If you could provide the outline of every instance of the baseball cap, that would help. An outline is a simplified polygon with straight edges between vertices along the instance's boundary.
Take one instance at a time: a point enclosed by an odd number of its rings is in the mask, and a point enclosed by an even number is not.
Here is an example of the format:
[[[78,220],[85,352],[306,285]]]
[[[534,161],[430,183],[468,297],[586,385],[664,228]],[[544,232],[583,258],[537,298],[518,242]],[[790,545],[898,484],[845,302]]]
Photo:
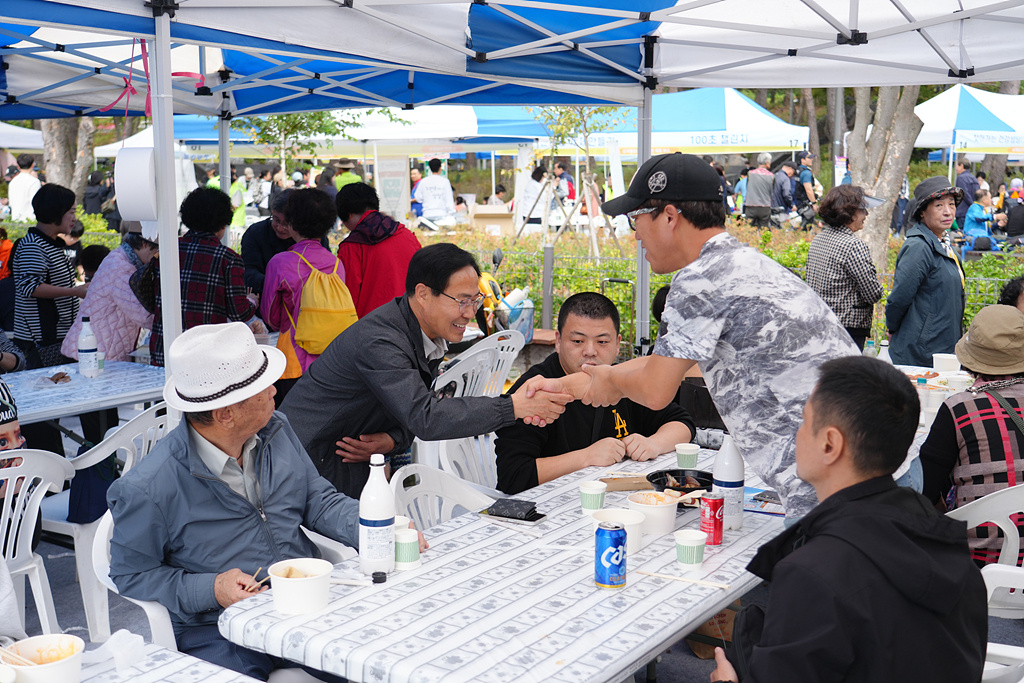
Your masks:
[[[791,168],[795,170],[797,167],[797,165],[794,161],[790,160],[786,160],[780,165]]]
[[[672,201],[698,201],[721,202],[723,198],[721,181],[716,171],[698,156],[678,153],[653,156],[639,168],[625,194],[602,204],[602,211],[609,216],[622,215],[638,208],[649,199]]]
[[[804,159],[811,158],[812,160],[816,156],[807,151],[802,151],[797,154],[797,161],[803,161]]]
[[[302,181],[303,177],[302,173],[299,171],[294,171],[291,177],[292,181],[297,182],[298,182]]]

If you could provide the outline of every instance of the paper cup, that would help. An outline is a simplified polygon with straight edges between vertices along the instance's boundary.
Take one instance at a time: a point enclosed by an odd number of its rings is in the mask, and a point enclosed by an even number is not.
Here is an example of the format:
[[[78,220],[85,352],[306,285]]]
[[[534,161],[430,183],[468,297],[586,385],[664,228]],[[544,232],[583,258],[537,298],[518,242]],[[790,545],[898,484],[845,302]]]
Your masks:
[[[957,392],[965,391],[972,385],[973,381],[971,377],[964,375],[955,375],[957,376],[952,376],[947,379],[947,383],[950,389]]]
[[[655,535],[663,535],[671,533],[675,528],[678,497],[674,499],[666,493],[643,492],[631,494],[628,498],[629,509],[643,513],[645,517],[642,528],[644,534]],[[652,504],[642,502],[648,499],[663,499],[667,502]]]
[[[593,528],[595,532],[601,522],[612,522],[622,525],[627,533],[627,541],[626,548],[628,557],[634,555],[640,551],[642,546],[642,527],[645,517],[643,513],[634,510],[620,509],[604,509],[595,512],[591,515],[593,520]]]
[[[12,667],[5,664],[0,664],[0,683],[15,683],[17,672]]]
[[[413,529],[404,528],[395,530],[395,541],[396,559],[395,566],[396,570],[407,570],[417,568],[421,566],[421,561],[419,549],[419,535],[417,531]]]
[[[697,466],[697,458],[700,446],[694,443],[683,443],[674,445],[677,457],[677,464],[680,469],[695,469]]]
[[[411,519],[405,516],[397,515],[395,517],[395,529],[398,530],[405,529],[409,529],[411,524]]]
[[[952,372],[959,371],[961,365],[959,360],[955,354],[935,353],[933,356],[933,369],[939,372]]]
[[[102,372],[104,370],[105,360],[105,352],[97,352],[96,354],[98,371]]]
[[[580,483],[579,487],[581,500],[581,505],[584,512],[589,514],[595,511],[603,508],[604,504],[605,493],[607,489],[607,484],[599,481],[586,481]]]
[[[695,530],[684,529],[675,532],[674,536],[676,543],[677,560],[685,571],[695,571],[702,568],[703,556],[707,538],[707,533]]]
[[[333,568],[332,564],[325,560],[313,558],[298,558],[275,563],[268,568],[271,579],[275,610],[283,614],[303,614],[321,611],[327,607],[329,600],[330,574]],[[306,575],[306,578],[285,578],[280,576],[289,566]]]
[[[80,683],[81,676],[82,653],[84,649],[84,641],[76,636],[65,634],[50,634],[37,636],[18,641],[6,649],[37,663],[40,666],[20,666],[8,662],[8,666],[16,672],[17,683]]]

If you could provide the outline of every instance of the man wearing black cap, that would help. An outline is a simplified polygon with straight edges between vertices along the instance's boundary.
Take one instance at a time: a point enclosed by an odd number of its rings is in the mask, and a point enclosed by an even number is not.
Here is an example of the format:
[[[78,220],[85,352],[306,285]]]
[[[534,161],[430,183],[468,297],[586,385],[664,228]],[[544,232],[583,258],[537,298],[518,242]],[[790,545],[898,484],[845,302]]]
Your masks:
[[[796,173],[796,163],[790,160],[786,160],[775,174],[775,179],[773,191],[772,204],[773,212],[778,211],[787,213],[793,209],[793,199],[791,183],[792,176]]]
[[[795,434],[801,423],[803,407],[815,384],[818,365],[833,358],[859,353],[829,307],[805,283],[782,266],[737,241],[725,231],[725,212],[717,173],[695,155],[672,154],[653,157],[640,168],[625,194],[601,206],[607,215],[625,214],[646,251],[645,255],[655,273],[675,273],[663,316],[669,332],[658,338],[653,354],[614,366],[589,366],[563,379],[532,380],[531,389],[564,390],[591,405],[612,406],[624,397],[653,409],[661,409],[673,399],[686,372],[697,362],[726,425],[749,466],[782,497],[789,515],[800,516],[815,504],[814,490],[797,478],[795,467]]]

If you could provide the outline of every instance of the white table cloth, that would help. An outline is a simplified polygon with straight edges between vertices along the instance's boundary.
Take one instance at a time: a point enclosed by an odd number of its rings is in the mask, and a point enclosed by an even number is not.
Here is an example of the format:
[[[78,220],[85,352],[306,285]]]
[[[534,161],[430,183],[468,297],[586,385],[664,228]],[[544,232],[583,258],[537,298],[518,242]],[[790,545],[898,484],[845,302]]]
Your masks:
[[[145,644],[143,660],[120,673],[116,670],[114,660],[110,659],[97,664],[83,665],[81,683],[256,683],[257,679],[246,676],[185,654],[163,648],[153,644]]]
[[[331,586],[331,605],[321,613],[286,617],[274,611],[270,591],[227,608],[218,623],[222,634],[234,642],[357,681],[399,683],[521,681],[611,682],[623,680],[760,581],[744,569],[758,548],[783,529],[782,518],[747,513],[742,531],[726,531],[724,545],[707,547],[703,570],[689,576],[731,584],[727,590],[638,575],[636,569],[681,576],[672,536],[645,536],[643,550],[627,559],[627,587],[603,590],[595,585],[592,520],[581,512],[577,483],[608,476],[610,470],[636,475],[676,466],[674,453],[646,463],[627,462],[607,469],[588,468],[519,494],[517,498],[533,500],[548,518],[531,533],[487,522],[474,514],[463,515],[425,532],[432,547],[424,553],[421,569],[392,573],[386,583],[368,587]],[[698,510],[691,508],[677,514],[677,528],[699,528]],[[358,559],[337,565],[334,576],[357,576]],[[605,506],[626,507],[628,492],[608,492]],[[698,466],[709,470],[716,452],[702,450]]]
[[[164,368],[128,362],[106,362],[104,371],[96,378],[86,378],[78,374],[78,363],[73,363],[40,369],[4,374],[2,378],[9,386],[17,404],[20,424],[27,424],[120,406],[149,401],[161,400],[164,383]],[[39,382],[41,378],[50,376],[62,370],[67,371],[72,379],[67,383],[48,386]]]

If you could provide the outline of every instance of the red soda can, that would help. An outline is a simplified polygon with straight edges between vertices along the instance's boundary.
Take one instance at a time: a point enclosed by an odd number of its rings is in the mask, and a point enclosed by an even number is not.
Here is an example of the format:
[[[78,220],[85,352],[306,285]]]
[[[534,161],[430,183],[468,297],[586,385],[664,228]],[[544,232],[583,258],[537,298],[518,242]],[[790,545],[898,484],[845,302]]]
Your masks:
[[[703,495],[701,499],[700,530],[708,535],[706,545],[721,545],[723,537],[724,494],[709,492]]]

